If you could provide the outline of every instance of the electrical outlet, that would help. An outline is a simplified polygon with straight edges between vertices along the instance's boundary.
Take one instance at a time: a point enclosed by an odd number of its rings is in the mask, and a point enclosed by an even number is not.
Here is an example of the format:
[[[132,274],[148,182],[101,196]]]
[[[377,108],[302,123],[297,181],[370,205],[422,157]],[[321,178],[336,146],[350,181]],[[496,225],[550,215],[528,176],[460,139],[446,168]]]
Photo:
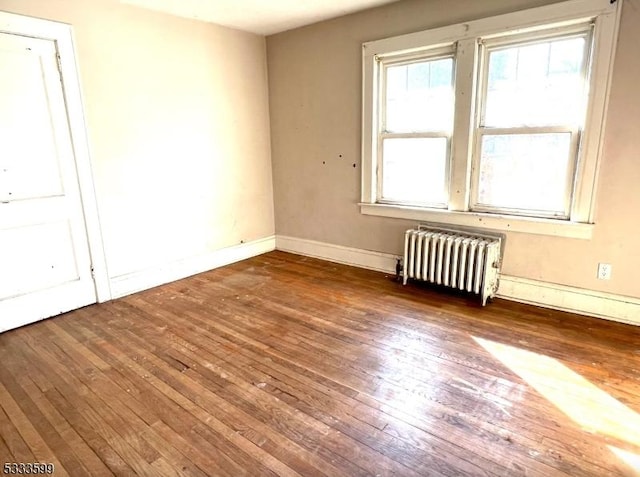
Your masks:
[[[599,263],[598,266],[598,271],[597,278],[601,280],[609,280],[611,279],[612,267],[610,264],[604,263]]]

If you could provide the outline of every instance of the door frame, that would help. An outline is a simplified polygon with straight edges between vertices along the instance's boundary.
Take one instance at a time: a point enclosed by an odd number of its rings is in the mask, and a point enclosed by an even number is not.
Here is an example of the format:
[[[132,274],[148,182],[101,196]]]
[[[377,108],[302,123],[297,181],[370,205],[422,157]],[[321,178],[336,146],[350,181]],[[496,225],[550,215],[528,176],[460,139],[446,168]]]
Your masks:
[[[62,84],[78,180],[88,242],[97,302],[109,301],[112,297],[94,184],[83,104],[78,65],[76,60],[74,35],[71,25],[54,21],[41,19],[0,11],[0,32],[55,41],[57,47]]]

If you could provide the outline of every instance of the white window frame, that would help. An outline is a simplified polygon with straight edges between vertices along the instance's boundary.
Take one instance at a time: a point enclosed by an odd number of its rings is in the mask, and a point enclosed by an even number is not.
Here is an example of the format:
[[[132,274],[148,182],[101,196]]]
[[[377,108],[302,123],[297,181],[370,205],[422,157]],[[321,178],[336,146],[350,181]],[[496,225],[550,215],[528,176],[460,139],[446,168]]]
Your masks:
[[[363,43],[363,104],[361,210],[362,214],[481,227],[493,229],[590,239],[593,229],[596,185],[604,133],[605,120],[622,0],[612,3],[608,0],[570,0],[551,5],[371,42]],[[479,113],[476,95],[480,92],[482,79],[479,74],[482,50],[480,43],[509,36],[539,35],[559,29],[566,29],[586,23],[593,23],[593,47],[591,51],[591,67],[588,86],[589,97],[573,188],[573,198],[568,219],[519,216],[471,209],[474,204],[474,153]],[[429,50],[455,47],[455,108],[454,131],[451,140],[451,154],[448,208],[442,209],[379,202],[380,131],[381,81],[380,72],[385,61],[395,57],[428,55]]]
[[[377,196],[378,203],[392,205],[398,203],[391,200],[383,199],[382,192],[383,158],[382,150],[384,139],[399,138],[447,138],[447,160],[445,168],[445,174],[450,176],[452,138],[452,131],[406,132],[386,132],[387,121],[386,112],[383,107],[379,117],[381,131],[377,135]],[[413,63],[420,59],[426,61],[452,57],[455,71],[455,49],[452,44],[444,48],[438,47],[422,51],[418,54],[413,53],[396,55],[390,55],[378,66],[379,84],[385,84],[383,79],[387,72],[387,68]],[[379,104],[384,105],[387,101],[385,88],[379,88]],[[442,204],[416,205],[416,207],[426,207],[438,209],[447,209],[447,203]],[[449,195],[449,184],[445,183],[445,194]]]
[[[559,38],[576,37],[586,37],[585,54],[581,74],[582,78],[585,83],[585,96],[589,95],[587,89],[591,63],[591,53],[593,45],[593,21],[585,23],[546,31],[542,34],[538,32],[515,35],[507,35],[481,41],[479,47],[479,57],[483,67],[479,70],[480,77],[478,88],[481,93],[478,99],[478,106],[477,123],[475,127],[475,135],[472,173],[470,210],[491,213],[510,211],[505,207],[491,207],[479,203],[478,194],[481,143],[484,135],[567,133],[571,134],[570,151],[570,161],[565,190],[563,213],[558,215],[544,211],[513,209],[515,215],[568,220],[577,213],[572,209],[576,202],[573,198],[574,185],[579,154],[579,150],[583,129],[575,125],[511,127],[498,128],[484,126],[489,69],[487,65],[488,57],[493,48],[508,47],[514,45],[548,41]],[[585,105],[589,99],[585,97]]]

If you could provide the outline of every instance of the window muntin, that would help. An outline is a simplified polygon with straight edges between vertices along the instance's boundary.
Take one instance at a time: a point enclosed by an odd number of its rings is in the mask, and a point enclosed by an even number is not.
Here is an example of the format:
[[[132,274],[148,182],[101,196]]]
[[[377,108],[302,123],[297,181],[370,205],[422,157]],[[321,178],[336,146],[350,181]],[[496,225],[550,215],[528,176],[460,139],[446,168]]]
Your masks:
[[[444,55],[440,52],[409,58],[397,57],[380,60],[382,65],[381,86],[383,105],[378,136],[378,186],[377,201],[385,203],[397,203],[446,209],[448,200],[450,149],[450,141],[453,127],[454,111],[453,77],[455,64],[453,54],[448,50]]]

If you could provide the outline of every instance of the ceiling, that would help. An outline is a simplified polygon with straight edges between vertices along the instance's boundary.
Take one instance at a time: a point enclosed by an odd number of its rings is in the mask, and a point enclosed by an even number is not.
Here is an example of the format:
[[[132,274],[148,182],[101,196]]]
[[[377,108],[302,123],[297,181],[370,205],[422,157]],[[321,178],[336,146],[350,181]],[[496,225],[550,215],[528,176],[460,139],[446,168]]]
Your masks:
[[[381,5],[391,3],[398,0],[120,0],[120,2],[184,17],[201,20],[264,35],[272,34]]]

